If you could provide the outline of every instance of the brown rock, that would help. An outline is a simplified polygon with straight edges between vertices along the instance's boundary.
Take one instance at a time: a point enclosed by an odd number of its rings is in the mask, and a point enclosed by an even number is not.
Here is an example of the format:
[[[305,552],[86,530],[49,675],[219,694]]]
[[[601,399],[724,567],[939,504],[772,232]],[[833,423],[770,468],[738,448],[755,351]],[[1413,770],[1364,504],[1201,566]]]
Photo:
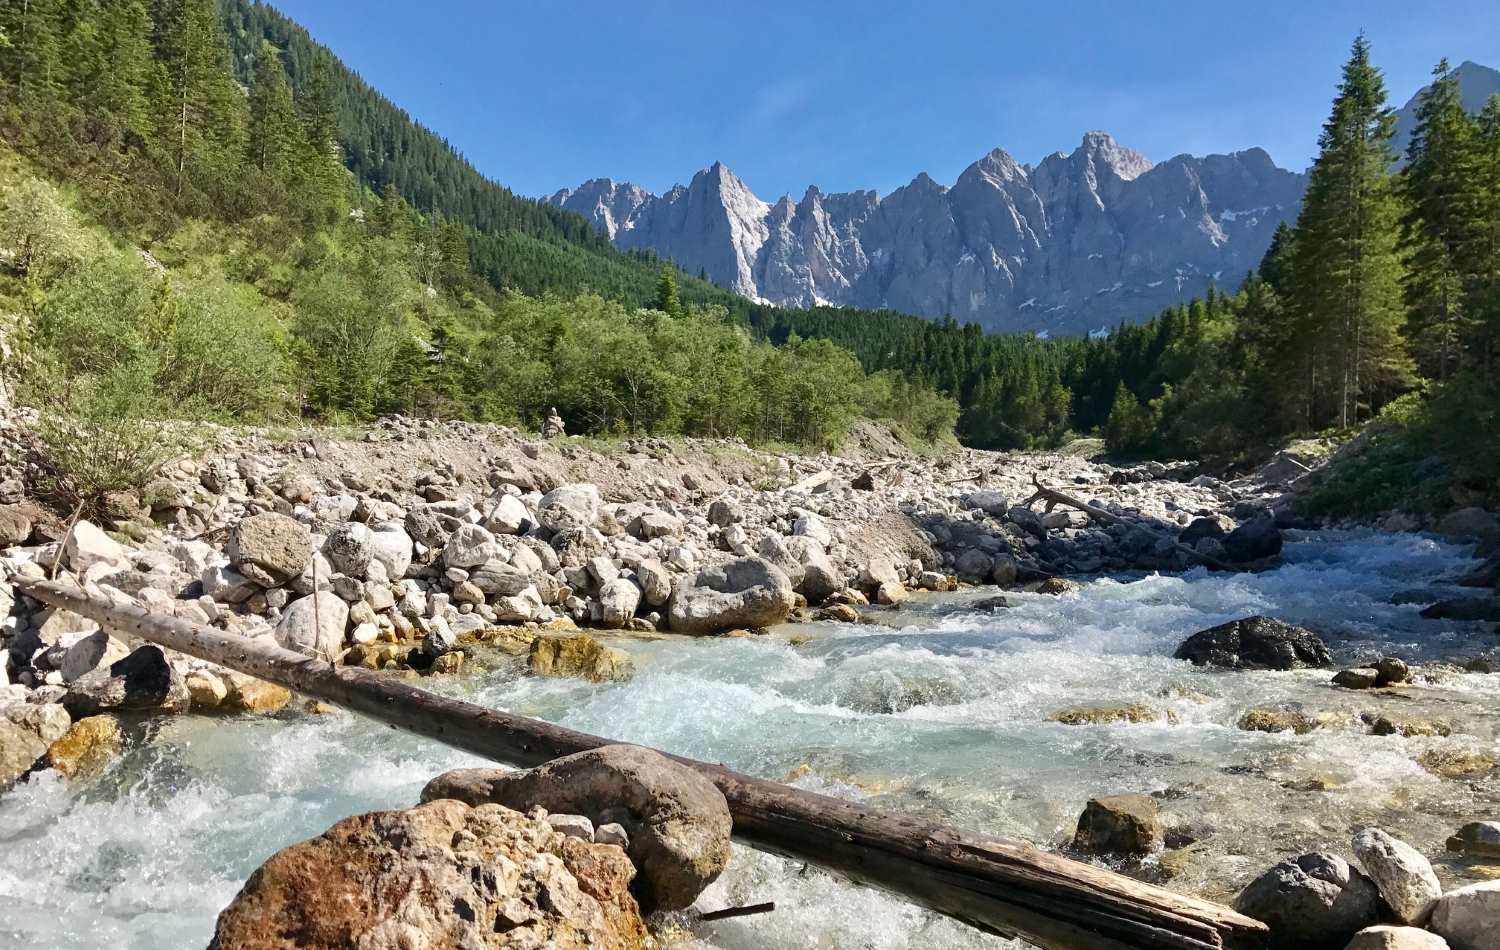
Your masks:
[[[1175,721],[1175,715],[1171,712],[1163,712],[1143,704],[1124,704],[1116,706],[1090,706],[1072,707],[1055,712],[1050,718],[1054,721],[1067,725],[1086,725],[1120,723],[1144,723],[1160,721],[1164,719],[1169,722]]]
[[[66,776],[72,777],[101,768],[116,756],[122,743],[122,736],[118,721],[112,715],[98,715],[81,719],[74,723],[65,735],[52,744],[46,751],[47,765]]]
[[[1418,764],[1428,771],[1443,778],[1455,779],[1478,777],[1487,773],[1497,765],[1496,760],[1486,754],[1451,749],[1435,748],[1422,753],[1418,758]]]
[[[451,800],[437,800],[406,811],[376,812],[344,819],[319,837],[280,850],[255,872],[232,903],[220,914],[210,950],[403,950],[410,948],[535,948],[625,950],[641,947],[648,936],[634,900],[622,885],[634,872],[619,848],[564,838],[546,823],[492,803],[473,807]]]
[[[32,520],[26,510],[20,506],[0,506],[0,548],[16,545],[24,544],[31,535],[33,526]]]
[[[1090,800],[1080,818],[1073,846],[1082,851],[1107,854],[1149,854],[1162,844],[1164,833],[1155,800],[1143,794],[1127,794]]]
[[[265,587],[277,586],[301,574],[312,558],[312,543],[309,529],[297,520],[285,515],[267,512],[243,519],[230,531],[226,552],[232,565],[243,574]]]
[[[559,758],[531,770],[519,772],[496,769],[458,769],[435,778],[422,792],[423,801],[451,798],[474,804],[493,802],[524,810],[540,806],[552,812],[585,815],[599,825],[618,822],[626,829],[630,844],[630,857],[640,872],[634,892],[646,911],[685,909],[717,877],[728,861],[731,817],[723,796],[707,778],[651,750],[635,746],[614,745]]]
[[[532,641],[528,658],[528,667],[535,674],[549,676],[578,676],[593,682],[621,681],[630,679],[634,672],[633,661],[624,652],[605,646],[586,633],[568,636],[542,635]]]
[[[280,711],[290,703],[292,696],[291,691],[279,685],[232,670],[224,670],[220,675],[228,689],[220,708],[227,711],[272,714]]]
[[[1257,731],[1271,733],[1290,731],[1300,735],[1313,731],[1321,725],[1319,721],[1299,711],[1293,710],[1261,708],[1253,708],[1246,711],[1238,723],[1239,728],[1246,731]]]

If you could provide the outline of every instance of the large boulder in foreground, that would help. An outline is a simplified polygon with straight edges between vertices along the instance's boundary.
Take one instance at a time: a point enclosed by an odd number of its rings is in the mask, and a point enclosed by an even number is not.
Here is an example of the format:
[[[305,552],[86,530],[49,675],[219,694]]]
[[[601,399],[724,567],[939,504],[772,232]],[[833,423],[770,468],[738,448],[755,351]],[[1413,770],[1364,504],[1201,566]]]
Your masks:
[[[1089,800],[1080,818],[1073,845],[1080,850],[1096,853],[1142,855],[1151,853],[1162,845],[1164,833],[1155,800],[1145,794],[1125,794]]]
[[[1270,929],[1270,945],[1282,950],[1339,950],[1360,930],[1377,923],[1378,897],[1375,885],[1365,875],[1338,856],[1320,852],[1311,852],[1283,860],[1252,881],[1234,901],[1235,910],[1266,923]]]
[[[566,837],[542,821],[494,804],[472,807],[454,800],[439,800],[405,811],[376,812],[344,819],[319,837],[280,850],[257,869],[231,904],[219,916],[210,950],[402,950],[410,948],[536,948],[628,950],[642,946],[647,935],[636,904],[628,889],[634,870],[620,849]]]
[[[489,802],[527,810],[539,806],[556,813],[580,814],[591,818],[596,826],[617,822],[628,832],[630,857],[640,872],[635,884],[635,893],[645,911],[686,909],[728,864],[732,821],[725,798],[706,777],[656,752],[638,746],[614,745],[559,758],[523,773],[490,768],[453,770],[432,780],[422,792],[422,801],[453,799],[475,805]]]
[[[1433,911],[1429,927],[1444,938],[1454,950],[1495,950],[1500,947],[1500,886],[1500,881],[1487,881],[1459,888],[1449,892],[1440,899]]]
[[[731,629],[768,627],[785,621],[794,604],[793,585],[785,573],[761,557],[744,557],[701,571],[679,584],[668,605],[668,623],[672,631],[705,635]]]
[[[1332,664],[1331,653],[1319,637],[1310,630],[1264,616],[1253,616],[1220,625],[1194,634],[1181,644],[1173,658],[1187,660],[1195,664],[1236,669],[1262,669],[1285,670],[1309,667],[1326,667]]]

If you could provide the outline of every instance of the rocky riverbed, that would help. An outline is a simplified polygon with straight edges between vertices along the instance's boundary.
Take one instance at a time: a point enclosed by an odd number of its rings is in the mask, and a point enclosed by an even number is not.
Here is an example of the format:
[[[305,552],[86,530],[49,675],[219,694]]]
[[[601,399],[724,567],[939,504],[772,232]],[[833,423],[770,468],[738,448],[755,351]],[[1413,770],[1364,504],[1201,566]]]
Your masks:
[[[836,457],[766,454],[728,443],[543,441],[498,428],[392,419],[355,435],[220,432],[203,456],[174,464],[138,499],[118,498],[107,520],[68,525],[26,498],[24,464],[0,473],[0,558],[11,573],[62,572],[104,595],[425,681],[429,688],[971,827],[1071,850],[1078,816],[1090,798],[1144,792],[1157,806],[1164,833],[1145,856],[1084,855],[1221,900],[1284,855],[1321,846],[1349,853],[1349,834],[1368,823],[1388,829],[1436,859],[1445,886],[1482,880],[1487,863],[1442,846],[1465,822],[1496,817],[1495,637],[1485,619],[1424,619],[1423,607],[1483,599],[1465,538],[1485,536],[1483,512],[1446,526],[1454,541],[1412,534],[1293,532],[1276,473],[1231,484],[1179,467],[1116,468],[1069,456],[909,455],[867,432],[864,444]],[[6,589],[6,763],[31,775],[0,799],[12,822],[0,866],[0,889],[18,909],[7,926],[21,945],[150,946],[206,943],[215,916],[268,853],[370,808],[409,807],[433,774],[471,761],[200,662],[127,643]],[[830,946],[986,945],[990,941],[888,899],[741,849],[699,907],[777,899],[776,915],[686,927],[686,938],[714,946],[805,945],[809,935]],[[1171,657],[1192,632],[1259,613],[1317,629],[1339,669],[1400,656],[1412,675],[1377,690],[1336,688],[1332,668],[1214,672]],[[1100,503],[1116,522],[1028,501],[1035,481]],[[1204,560],[1257,566],[1257,573],[1208,572]],[[21,459],[24,423],[8,435]]]

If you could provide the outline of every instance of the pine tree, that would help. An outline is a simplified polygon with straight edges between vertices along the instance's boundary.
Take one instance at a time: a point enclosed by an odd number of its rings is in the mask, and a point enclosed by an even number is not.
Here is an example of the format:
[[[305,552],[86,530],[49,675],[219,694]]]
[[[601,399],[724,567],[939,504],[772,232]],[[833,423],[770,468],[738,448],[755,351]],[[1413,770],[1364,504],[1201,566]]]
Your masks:
[[[1456,255],[1465,281],[1465,311],[1472,317],[1467,347],[1477,372],[1493,380],[1500,371],[1500,93],[1491,96],[1477,120],[1473,144],[1472,225]]]
[[[243,152],[244,103],[230,71],[227,49],[214,0],[158,0],[154,13],[157,55],[161,65],[161,86],[155,95],[160,138],[172,158],[176,193],[181,196],[191,177],[206,190],[216,190],[229,181],[227,174]]]
[[[1443,59],[1433,72],[1434,80],[1422,93],[1416,113],[1417,122],[1407,151],[1408,162],[1400,179],[1406,207],[1402,220],[1402,246],[1406,256],[1405,299],[1409,310],[1410,334],[1424,372],[1441,380],[1459,366],[1466,319],[1463,305],[1464,289],[1459,256],[1475,223],[1475,186],[1478,173],[1475,149],[1476,124],[1463,105],[1457,78]]]
[[[47,118],[55,115],[63,76],[61,24],[61,3],[57,0],[7,0],[0,8],[0,28],[9,38],[7,44],[0,48],[0,81],[13,91],[15,104],[34,122],[38,110],[47,112]]]
[[[676,279],[669,266],[663,266],[657,285],[653,308],[674,317],[682,314],[683,310]]]
[[[254,79],[249,98],[248,161],[277,183],[291,174],[299,154],[303,151],[302,130],[282,65],[279,50],[267,41],[263,41],[254,63]]]
[[[1401,264],[1397,248],[1399,205],[1391,173],[1394,114],[1387,105],[1383,79],[1370,60],[1368,43],[1362,33],[1354,42],[1330,116],[1319,139],[1320,153],[1310,171],[1308,188],[1298,220],[1293,262],[1293,298],[1303,320],[1298,339],[1311,351],[1308,384],[1315,396],[1311,422],[1351,426],[1381,398],[1390,396],[1410,379],[1410,362],[1402,338]]]
[[[340,145],[336,98],[326,55],[319,54],[314,57],[310,75],[297,103],[301,116],[303,131],[301,142],[303,151],[299,163],[298,176],[323,205],[332,205],[340,201],[343,190],[343,153]]]

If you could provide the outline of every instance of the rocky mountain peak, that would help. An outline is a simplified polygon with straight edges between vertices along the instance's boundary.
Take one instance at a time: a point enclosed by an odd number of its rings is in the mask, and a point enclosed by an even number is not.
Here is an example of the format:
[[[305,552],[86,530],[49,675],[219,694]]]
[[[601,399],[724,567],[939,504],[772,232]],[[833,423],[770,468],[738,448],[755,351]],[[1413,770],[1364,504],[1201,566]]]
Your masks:
[[[657,198],[632,185],[600,179],[544,200],[586,215],[621,248],[647,248],[752,299],[799,307],[829,304],[895,309],[934,317],[948,315],[998,331],[1086,332],[1127,320],[1141,320],[1214,284],[1230,285],[1260,260],[1278,223],[1296,216],[1305,176],[1277,168],[1262,149],[1199,158],[1183,155],[1158,164],[1099,131],[1087,133],[1076,150],[1049,156],[1033,167],[1020,164],[1002,148],[995,148],[965,169],[950,189],[924,172],[882,199],[873,190],[830,194],[810,186],[799,201],[785,195],[772,205],[761,200],[721,161]]]

